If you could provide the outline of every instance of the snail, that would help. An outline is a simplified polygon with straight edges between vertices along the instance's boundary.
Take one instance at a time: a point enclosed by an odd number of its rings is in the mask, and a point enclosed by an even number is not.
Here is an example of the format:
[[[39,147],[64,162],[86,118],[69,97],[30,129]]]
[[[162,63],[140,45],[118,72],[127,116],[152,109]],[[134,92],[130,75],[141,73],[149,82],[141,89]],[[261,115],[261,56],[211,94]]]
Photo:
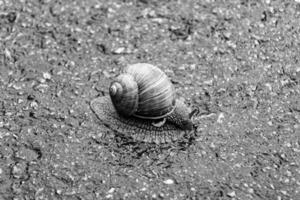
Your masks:
[[[140,141],[155,143],[159,144],[174,141],[186,134],[192,132],[194,128],[192,117],[197,111],[197,109],[191,110],[182,100],[176,99],[175,88],[165,73],[160,69],[153,65],[145,63],[137,63],[126,67],[123,71],[115,80],[111,82],[109,89],[109,96],[103,96],[92,100],[90,104],[91,108],[96,115],[104,124],[117,132],[134,139]]]

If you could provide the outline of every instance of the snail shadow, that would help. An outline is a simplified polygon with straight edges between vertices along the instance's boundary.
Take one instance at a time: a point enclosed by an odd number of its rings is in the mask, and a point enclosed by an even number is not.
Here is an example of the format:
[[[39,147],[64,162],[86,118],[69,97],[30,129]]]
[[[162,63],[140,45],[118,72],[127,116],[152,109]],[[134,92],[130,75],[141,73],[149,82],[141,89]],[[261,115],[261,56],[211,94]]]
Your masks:
[[[144,121],[141,119],[125,119],[118,115],[114,109],[108,97],[100,97],[91,102],[91,109],[94,113],[93,118],[95,124],[101,132],[102,137],[98,139],[97,143],[105,148],[112,155],[113,159],[107,161],[109,164],[115,166],[130,167],[134,168],[138,165],[143,165],[150,162],[154,165],[158,163],[163,163],[167,166],[171,165],[166,158],[178,153],[190,151],[188,149],[196,143],[197,133],[197,127],[193,127],[192,131],[168,131],[162,131],[167,134],[159,134],[162,133],[151,129],[145,132],[145,127],[149,128],[152,126],[148,121]],[[169,124],[168,127],[172,127]]]
[[[196,141],[196,135],[194,134],[189,135],[185,135],[177,140],[172,142],[164,143],[160,143],[158,144],[135,140],[135,139],[119,133],[113,133],[112,131],[108,131],[103,141],[105,143],[109,142],[108,148],[115,153],[117,152],[120,156],[126,156],[129,160],[133,159],[138,160],[148,156],[153,157],[154,160],[161,156],[170,154],[170,152],[178,152],[182,151],[186,152],[191,146],[195,145]]]
[[[105,165],[113,167],[116,169],[130,169],[135,171],[139,174],[145,176],[153,170],[155,171],[159,171],[163,169],[178,167],[183,159],[187,159],[188,155],[193,153],[197,145],[197,139],[199,136],[196,132],[182,136],[175,141],[164,143],[160,143],[158,144],[135,140],[135,139],[125,134],[122,134],[113,130],[108,126],[100,122],[97,126],[100,133],[97,133],[98,137],[93,136],[92,139],[96,140],[94,145],[101,146],[100,151],[95,154],[100,155],[95,158],[100,166],[103,161],[103,155],[105,155]],[[186,155],[187,157],[182,157],[182,155]]]

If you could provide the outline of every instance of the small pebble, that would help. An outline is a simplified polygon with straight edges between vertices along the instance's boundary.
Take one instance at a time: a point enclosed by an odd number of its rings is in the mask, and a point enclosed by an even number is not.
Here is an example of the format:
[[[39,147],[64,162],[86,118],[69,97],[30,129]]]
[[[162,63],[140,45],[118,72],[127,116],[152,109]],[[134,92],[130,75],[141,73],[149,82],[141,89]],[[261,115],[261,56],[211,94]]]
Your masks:
[[[178,68],[180,70],[185,70],[185,66],[183,65]]]
[[[114,53],[119,54],[124,53],[125,49],[124,47],[119,47],[121,48],[116,48],[118,49],[114,50]]]
[[[37,102],[33,101],[30,103],[30,106],[35,109],[37,109],[38,105]]]
[[[283,190],[281,190],[281,192],[283,195],[287,195],[287,191]]]
[[[228,192],[227,195],[230,197],[235,197],[236,195],[235,191],[230,191],[232,192]]]
[[[111,188],[108,192],[109,193],[113,193],[115,190],[115,188]]]
[[[196,64],[192,64],[191,66],[190,64],[190,69],[193,70],[197,69],[196,68]]]
[[[170,185],[170,184],[174,184],[174,180],[170,179],[168,179],[164,181],[164,183]]]
[[[43,75],[44,79],[47,79],[45,80],[49,79],[48,80],[51,79],[51,74],[47,72],[44,72]]]
[[[222,123],[225,116],[224,117],[224,113],[220,113],[217,120],[218,123]]]

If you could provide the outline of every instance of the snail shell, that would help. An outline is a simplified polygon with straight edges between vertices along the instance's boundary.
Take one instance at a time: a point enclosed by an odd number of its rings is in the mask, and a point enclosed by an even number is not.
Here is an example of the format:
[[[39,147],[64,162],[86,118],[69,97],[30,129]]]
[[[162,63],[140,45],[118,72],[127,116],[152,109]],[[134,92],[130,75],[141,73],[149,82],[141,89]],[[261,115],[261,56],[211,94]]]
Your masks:
[[[158,68],[152,65],[143,63],[127,66],[121,75],[118,76],[111,84],[109,89],[110,97],[107,96],[99,97],[91,101],[90,106],[98,118],[107,126],[119,133],[133,138],[139,141],[159,143],[164,143],[176,140],[184,135],[193,132],[193,124],[191,118],[194,112],[181,101],[175,98],[175,91],[174,87],[166,75]],[[165,122],[160,126],[153,126],[153,120],[165,119]]]
[[[126,116],[130,116],[132,115],[139,118],[148,119],[160,119],[165,117],[175,110],[175,90],[172,84],[168,78],[165,73],[158,68],[152,65],[143,63],[139,63],[126,67],[122,74],[118,76],[116,80],[112,82],[109,90],[112,102],[118,113]]]

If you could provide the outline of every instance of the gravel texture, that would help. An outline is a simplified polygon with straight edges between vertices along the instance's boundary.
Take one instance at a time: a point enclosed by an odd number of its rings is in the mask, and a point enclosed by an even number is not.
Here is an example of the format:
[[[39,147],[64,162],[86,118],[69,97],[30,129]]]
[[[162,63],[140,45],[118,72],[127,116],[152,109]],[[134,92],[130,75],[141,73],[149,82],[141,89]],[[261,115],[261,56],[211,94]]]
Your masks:
[[[281,1],[271,0],[258,1],[236,0],[231,1],[211,0],[202,1],[194,0],[71,0],[0,0],[0,184],[0,199],[8,200],[49,199],[243,199],[299,200],[300,196],[300,69],[299,61],[300,43],[300,0]],[[201,111],[195,122],[198,127],[197,132],[192,139],[159,145],[132,141],[128,138],[120,136],[99,122],[89,106],[89,102],[96,97],[107,95],[109,82],[117,75],[122,67],[138,62],[146,62],[159,66],[172,79],[179,97],[184,97],[189,105],[199,106]]]

